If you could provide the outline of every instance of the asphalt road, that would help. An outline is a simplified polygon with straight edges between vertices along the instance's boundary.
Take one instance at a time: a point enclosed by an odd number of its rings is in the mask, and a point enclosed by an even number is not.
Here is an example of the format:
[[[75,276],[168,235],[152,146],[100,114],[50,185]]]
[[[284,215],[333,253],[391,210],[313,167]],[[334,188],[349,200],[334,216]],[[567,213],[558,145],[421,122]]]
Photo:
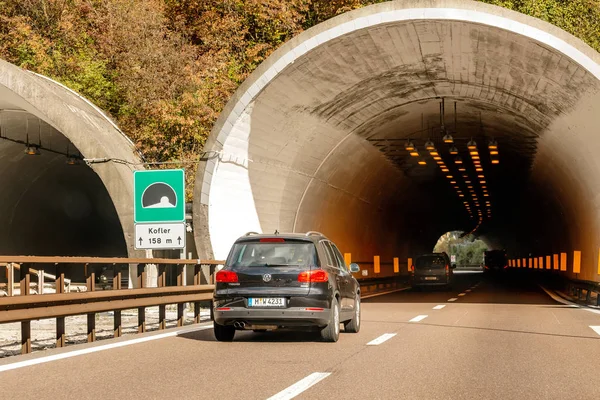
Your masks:
[[[488,280],[480,274],[459,274],[454,290],[416,291],[408,290],[364,300],[361,333],[343,334],[336,344],[318,342],[318,335],[283,332],[239,332],[234,343],[219,343],[214,340],[211,329],[206,329],[167,337],[4,371],[7,364],[63,354],[75,350],[88,350],[90,346],[78,346],[3,360],[0,364],[0,387],[4,398],[27,399],[87,398],[152,399],[266,399],[290,388],[299,392],[297,399],[341,398],[346,399],[561,399],[569,398],[594,399],[599,395],[597,364],[600,359],[600,335],[589,326],[600,326],[600,315],[558,303],[533,284]],[[97,343],[94,347],[124,343],[110,340]],[[153,335],[137,336],[145,340]]]

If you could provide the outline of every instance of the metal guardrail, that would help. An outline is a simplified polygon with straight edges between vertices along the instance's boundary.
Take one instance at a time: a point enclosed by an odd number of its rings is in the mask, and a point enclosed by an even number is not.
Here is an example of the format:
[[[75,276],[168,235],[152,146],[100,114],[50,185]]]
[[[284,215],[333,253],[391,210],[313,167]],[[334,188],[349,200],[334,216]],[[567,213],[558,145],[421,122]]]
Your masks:
[[[596,306],[600,306],[600,282],[569,279],[567,285],[567,290],[568,294],[578,300],[583,300],[587,303],[591,303],[591,297],[592,293],[596,293]]]
[[[214,285],[201,284],[202,267],[222,265],[224,261],[206,260],[122,258],[72,257],[6,256],[0,256],[0,266],[6,267],[9,280],[15,280],[10,271],[19,270],[20,286],[20,295],[0,297],[0,323],[21,322],[21,350],[23,354],[31,352],[31,320],[46,318],[56,318],[56,347],[65,347],[65,317],[87,314],[87,333],[88,343],[96,340],[95,314],[99,312],[114,311],[114,337],[122,336],[121,310],[138,308],[138,333],[146,332],[145,315],[146,307],[159,306],[159,329],[166,329],[166,304],[177,304],[177,326],[184,326],[184,303],[194,303],[194,323],[200,322],[200,301],[211,301]],[[30,294],[31,273],[44,270],[40,267],[35,271],[30,266],[39,264],[52,265],[56,268],[56,294]],[[82,293],[65,293],[65,270],[70,267],[84,267],[87,291]],[[99,265],[112,265],[114,272],[112,290],[96,291],[95,270]],[[125,289],[121,288],[122,274],[121,270],[124,265],[137,265],[137,276],[136,289]],[[158,269],[157,288],[145,288],[147,265],[156,265]],[[166,273],[166,265],[177,265],[177,286],[167,286]],[[184,286],[185,265],[194,266],[194,285]],[[210,276],[214,272],[214,268],[210,268]]]
[[[56,318],[56,347],[66,346],[65,333],[65,317],[87,314],[87,339],[89,343],[96,340],[96,313],[114,311],[114,337],[122,336],[121,311],[128,309],[138,309],[138,334],[146,331],[145,315],[146,307],[159,306],[159,329],[166,329],[166,305],[177,304],[177,326],[184,326],[184,303],[194,303],[194,323],[200,322],[200,302],[211,301],[214,288],[212,284],[201,284],[202,267],[210,266],[211,283],[216,265],[223,265],[225,261],[151,258],[44,257],[34,256],[0,256],[0,267],[6,267],[8,282],[8,296],[0,297],[0,323],[21,322],[21,350],[23,354],[31,352],[31,320]],[[380,262],[386,271],[368,276],[357,276],[364,294],[369,294],[399,287],[408,283],[408,276],[392,271],[393,262]],[[86,292],[76,293],[65,293],[65,283],[69,281],[65,276],[65,272],[73,268],[84,268]],[[113,270],[112,290],[96,291],[96,270],[101,266],[112,266]],[[48,277],[56,281],[56,294],[31,294],[31,274],[38,276],[38,286],[43,283],[43,278]],[[135,289],[122,289],[122,268],[132,265],[137,265]],[[158,272],[156,288],[146,288],[146,265],[157,265]],[[177,265],[177,286],[167,286],[166,265]],[[194,285],[184,286],[185,265],[194,266]],[[20,295],[15,295],[13,288],[17,269],[19,274]],[[56,275],[51,275],[44,271],[44,265],[49,265],[56,269]],[[362,262],[367,265],[373,262]]]

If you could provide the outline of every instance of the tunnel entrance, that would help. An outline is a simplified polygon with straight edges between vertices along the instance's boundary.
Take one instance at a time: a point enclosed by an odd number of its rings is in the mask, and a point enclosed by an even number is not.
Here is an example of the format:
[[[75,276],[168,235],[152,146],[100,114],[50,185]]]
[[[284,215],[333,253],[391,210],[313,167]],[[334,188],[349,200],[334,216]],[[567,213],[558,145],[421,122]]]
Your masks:
[[[455,0],[441,3],[396,1],[370,6],[333,19],[302,33],[274,53],[242,86],[224,110],[205,148],[218,153],[220,158],[206,162],[198,175],[194,215],[196,227],[207,226],[208,235],[196,230],[198,249],[208,255],[223,259],[236,237],[247,231],[322,231],[357,259],[369,259],[372,255],[409,257],[428,252],[441,233],[456,228],[480,237],[492,248],[505,247],[513,257],[583,249],[582,265],[588,265],[579,278],[597,280],[597,250],[600,243],[600,216],[595,200],[600,192],[600,166],[594,159],[600,144],[595,134],[600,123],[600,54],[566,32],[541,21],[494,6],[467,1]]]
[[[143,256],[134,250],[133,231],[133,170],[142,168],[143,163],[133,144],[103,111],[78,94],[50,78],[26,71],[0,59],[0,255],[127,257]]]
[[[465,268],[478,267],[482,265],[484,257],[484,252],[489,249],[486,243],[482,240],[477,238],[473,235],[462,231],[450,231],[440,236],[432,251],[438,253],[446,253],[450,257],[452,264],[454,264],[459,268]]]
[[[0,255],[74,256],[127,256],[127,247],[117,212],[104,185],[96,173],[81,160],[81,153],[65,136],[36,116],[22,110],[15,109],[6,104],[0,111],[0,185],[3,189],[0,201]]]

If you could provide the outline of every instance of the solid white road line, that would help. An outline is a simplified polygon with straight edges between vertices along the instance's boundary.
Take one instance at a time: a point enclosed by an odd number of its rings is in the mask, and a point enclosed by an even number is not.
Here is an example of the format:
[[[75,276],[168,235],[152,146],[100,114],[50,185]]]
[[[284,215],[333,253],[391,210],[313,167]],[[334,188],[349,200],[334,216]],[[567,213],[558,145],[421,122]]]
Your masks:
[[[97,352],[131,345],[170,337],[176,336],[181,334],[209,329],[212,329],[213,325],[211,324],[188,329],[183,329],[171,332],[163,333],[130,340],[125,340],[114,343],[86,348],[82,349],[29,360],[2,365],[0,365],[0,372],[17,369],[24,367],[58,360]]]
[[[593,330],[599,335],[600,335],[600,326],[588,326]]]
[[[548,295],[554,300],[558,302],[563,304],[568,305],[572,308],[577,308],[591,312],[596,314],[600,314],[600,310],[590,308],[586,307],[582,307],[579,305],[575,303],[569,301],[548,290],[547,289],[540,285],[538,286]]]
[[[409,289],[410,289],[410,287],[406,287],[404,288],[396,289],[389,291],[378,293],[363,295],[361,295],[361,300],[384,295],[397,292],[403,291]]]
[[[408,321],[410,322],[419,322],[428,317],[428,315],[419,315],[415,317],[412,319]]]
[[[316,384],[324,379],[332,373],[322,373],[316,372],[306,377],[289,387],[269,398],[268,400],[285,400],[292,399]]]
[[[462,293],[458,294],[459,297],[464,296],[467,294],[465,293]]]
[[[453,302],[459,299],[455,298],[451,298],[446,301],[450,302]]]
[[[378,345],[390,339],[397,335],[394,333],[386,333],[375,339],[366,344],[369,345]]]
[[[432,308],[435,310],[439,310],[444,308],[446,306],[444,305],[436,305],[436,306]]]

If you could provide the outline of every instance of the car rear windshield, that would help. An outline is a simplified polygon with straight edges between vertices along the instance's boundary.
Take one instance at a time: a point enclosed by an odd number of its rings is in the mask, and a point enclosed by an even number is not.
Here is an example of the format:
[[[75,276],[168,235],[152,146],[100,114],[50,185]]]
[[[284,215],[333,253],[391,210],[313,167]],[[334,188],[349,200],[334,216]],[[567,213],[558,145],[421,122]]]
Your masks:
[[[434,266],[445,266],[446,262],[444,258],[445,257],[432,255],[433,256],[424,256],[420,257],[416,260],[416,264],[415,267],[418,268],[424,268]]]
[[[485,261],[489,263],[503,263],[505,262],[507,257],[505,253],[501,252],[488,252],[490,253],[485,253]]]
[[[279,242],[268,242],[264,241],[245,241],[234,244],[233,248],[227,261],[227,265],[233,267],[249,267],[288,266],[304,266],[317,265],[315,245],[311,242],[286,240]]]

